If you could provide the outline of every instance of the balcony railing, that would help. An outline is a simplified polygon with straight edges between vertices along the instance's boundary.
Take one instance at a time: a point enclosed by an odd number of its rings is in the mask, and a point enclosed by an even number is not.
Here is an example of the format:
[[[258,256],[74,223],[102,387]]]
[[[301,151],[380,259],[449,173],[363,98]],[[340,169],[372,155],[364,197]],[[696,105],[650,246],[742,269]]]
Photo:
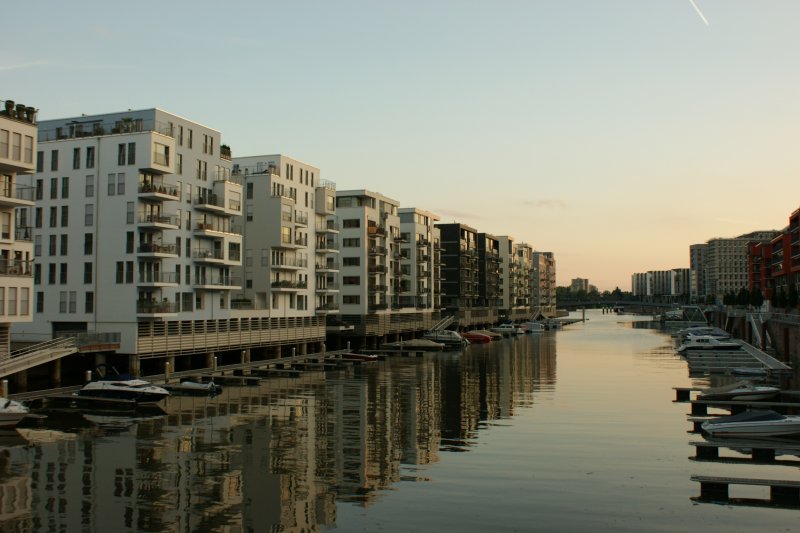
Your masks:
[[[179,192],[176,186],[163,184],[159,185],[151,183],[141,182],[139,184],[138,192],[142,194],[154,193],[161,194],[175,198],[179,198]]]
[[[177,255],[177,250],[175,244],[164,244],[148,243],[144,243],[139,246],[137,250],[138,253],[159,253],[164,254]]]
[[[137,313],[142,314],[176,313],[177,313],[177,307],[175,303],[166,301],[165,302],[145,301],[137,301]]]
[[[111,135],[125,133],[154,132],[169,136],[174,138],[174,128],[170,128],[170,124],[151,120],[126,118],[117,121],[99,122],[94,121],[83,123],[67,124],[47,130],[38,129],[38,142],[87,137]]]
[[[141,214],[139,218],[139,223],[155,223],[176,226],[180,225],[177,216],[173,215],[144,214]]]
[[[224,252],[220,250],[215,250],[195,249],[192,253],[192,257],[196,259],[209,259],[224,260]]]
[[[35,197],[35,187],[29,186],[19,186],[9,181],[4,183],[0,187],[0,196],[5,198],[30,201],[34,201]]]
[[[235,277],[219,275],[203,275],[195,278],[194,283],[195,285],[208,286],[215,286],[226,287],[241,286],[240,279]]]
[[[33,242],[33,234],[32,227],[28,226],[17,226],[15,229],[15,241]]]
[[[271,287],[276,288],[301,289],[307,288],[307,281],[299,281],[281,280],[278,281],[274,281],[271,283]]]
[[[177,284],[177,272],[140,272],[138,283],[160,283]]]
[[[304,258],[285,258],[280,260],[271,262],[272,266],[278,268],[284,267],[291,268],[304,268],[308,267],[308,260]]]
[[[28,261],[9,259],[0,259],[0,275],[30,277],[32,274],[32,270],[33,260]]]

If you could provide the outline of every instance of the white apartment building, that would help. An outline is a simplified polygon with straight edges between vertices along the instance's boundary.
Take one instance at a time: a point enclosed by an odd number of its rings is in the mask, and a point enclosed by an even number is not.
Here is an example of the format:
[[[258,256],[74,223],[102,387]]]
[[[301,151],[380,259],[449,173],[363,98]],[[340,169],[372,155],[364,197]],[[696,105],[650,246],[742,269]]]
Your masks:
[[[510,283],[511,297],[511,307],[509,316],[513,319],[521,319],[530,317],[532,308],[531,289],[531,280],[533,272],[533,248],[525,242],[515,244],[513,248],[514,254],[514,260],[512,264]]]
[[[748,269],[748,241],[769,241],[778,235],[778,231],[757,231],[733,238],[717,238],[709,240],[703,250],[702,264],[705,287],[705,297],[712,296],[720,303],[725,294],[739,292],[741,288],[749,288]]]
[[[284,155],[278,154],[235,158],[232,175],[242,178],[245,190],[244,241],[243,290],[235,303],[243,308],[266,309],[272,317],[311,317],[336,312],[338,287],[338,232],[335,219],[335,184],[321,180],[318,168]],[[311,330],[311,336],[317,340],[318,332]],[[320,319],[317,325],[324,325],[324,320]]]
[[[33,274],[32,235],[28,210],[33,204],[33,189],[22,185],[18,182],[19,174],[32,174],[35,170],[34,156],[37,146],[36,109],[10,101],[5,101],[0,114],[0,359],[9,355],[11,324],[29,323],[32,319],[30,300],[33,290]]]
[[[396,270],[395,294],[397,308],[411,308],[431,310],[437,309],[441,306],[439,261],[440,231],[434,224],[441,219],[438,215],[419,208],[399,208],[400,227],[399,238],[395,241],[399,246],[399,251],[395,252],[394,259],[399,261],[399,272]]]
[[[242,289],[241,282],[232,272],[241,265],[242,230],[234,218],[242,214],[242,184],[231,176],[230,149],[222,144],[220,132],[156,108],[51,120],[40,122],[36,173],[30,183],[35,189],[36,205],[31,214],[34,230],[35,320],[28,326],[14,329],[22,340],[41,340],[65,331],[117,332],[121,334],[119,354],[137,354],[138,358],[198,353],[247,346],[256,336],[243,341],[240,332],[265,329],[258,322],[232,325],[231,294]],[[238,335],[217,335],[235,326]],[[138,370],[136,359],[131,358],[131,370]]]
[[[532,262],[533,266],[531,290],[531,301],[534,311],[540,312],[549,316],[556,312],[556,274],[555,259],[552,252],[542,252],[534,251],[532,255]]]

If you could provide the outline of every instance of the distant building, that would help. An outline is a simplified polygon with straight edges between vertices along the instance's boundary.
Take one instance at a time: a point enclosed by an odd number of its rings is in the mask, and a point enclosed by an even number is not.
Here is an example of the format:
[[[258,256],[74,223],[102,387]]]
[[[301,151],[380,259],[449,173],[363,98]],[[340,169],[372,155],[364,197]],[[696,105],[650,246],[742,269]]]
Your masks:
[[[775,233],[768,241],[764,239],[752,239],[748,244],[748,275],[749,289],[759,289],[766,299],[770,299],[775,292],[787,295],[791,287],[800,293],[800,208],[789,214],[789,224],[782,230]]]
[[[534,312],[540,312],[547,315],[552,315],[556,309],[556,268],[554,256],[552,252],[540,252],[534,251],[532,255],[532,263],[533,265],[531,290],[531,302]]]
[[[695,244],[690,246],[690,280],[689,293],[691,302],[698,303],[705,299],[706,292],[705,289],[705,263],[704,259],[708,248],[708,244]]]
[[[662,302],[672,302],[687,301],[689,294],[690,276],[689,269],[682,268],[667,270],[633,273],[631,286],[633,295],[647,301]]]
[[[588,292],[589,290],[589,283],[588,279],[579,278],[575,278],[571,280],[570,289],[571,292],[577,292],[581,291]]]
[[[748,257],[748,243],[754,241],[770,241],[780,233],[776,231],[756,231],[733,238],[716,238],[708,241],[703,251],[702,266],[704,281],[704,292],[698,296],[703,300],[712,297],[717,301],[722,301],[723,295],[731,293],[737,293],[743,288],[749,288]]]

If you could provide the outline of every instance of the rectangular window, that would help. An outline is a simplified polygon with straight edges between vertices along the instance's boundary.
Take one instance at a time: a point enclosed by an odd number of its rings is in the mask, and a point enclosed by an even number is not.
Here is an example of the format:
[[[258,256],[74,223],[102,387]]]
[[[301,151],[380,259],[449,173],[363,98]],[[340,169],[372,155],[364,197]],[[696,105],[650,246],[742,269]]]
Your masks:
[[[66,313],[67,309],[67,291],[60,291],[59,294],[59,313]]]
[[[108,174],[108,185],[107,190],[108,196],[113,196],[115,195],[116,187],[116,175],[115,173],[112,173]]]
[[[69,313],[76,313],[76,291],[69,291]]]
[[[69,211],[69,207],[70,206],[66,205],[61,207],[61,227],[68,227]]]
[[[93,204],[86,204],[85,207],[85,220],[84,222],[85,226],[92,226],[93,224],[93,212],[94,212],[93,208]]]
[[[37,228],[41,228],[43,223],[43,212],[41,207],[36,207],[35,210],[35,227]]]
[[[56,282],[56,264],[54,263],[49,263],[48,266],[48,284],[53,286]]]
[[[189,292],[181,293],[181,310],[185,312],[194,310],[193,309],[192,305],[193,301],[193,293]]]
[[[20,315],[24,316],[28,316],[30,314],[29,307],[29,300],[30,288],[20,288]]]
[[[123,173],[118,173],[117,176],[117,195],[124,195],[125,191],[125,174]]]
[[[48,252],[49,256],[54,256],[57,254],[56,249],[57,249],[56,240],[56,235],[50,235],[49,238],[49,247]]]
[[[8,287],[8,314],[13,316],[17,314],[17,287]]]
[[[85,179],[85,197],[90,198],[94,196],[94,175],[87,175]]]
[[[58,169],[58,150],[51,150],[51,171],[57,171]]]
[[[176,172],[178,175],[182,175],[183,171],[183,158],[182,154],[177,154],[176,157]]]
[[[0,287],[0,315],[5,315],[5,289],[4,287]]]
[[[37,291],[36,296],[36,307],[35,312],[38,313],[43,313],[44,311],[44,292],[41,291]]]
[[[53,199],[57,199],[58,197],[58,178],[51,178],[50,183],[50,198]]]
[[[122,284],[124,281],[124,262],[122,262],[118,261],[117,263],[116,261],[116,277],[115,279],[117,284]]]
[[[39,172],[43,172],[44,170],[44,152],[42,151],[37,151],[37,160],[36,171]],[[1,152],[3,150],[1,149],[0,149]],[[7,139],[6,142],[7,144]]]
[[[67,267],[68,267],[67,263],[60,263],[60,270],[59,283],[63,285],[63,284],[67,284]]]
[[[134,232],[130,231],[126,233],[126,253],[130,254],[135,252],[134,251]]]
[[[58,215],[58,211],[57,207],[53,206],[50,209],[49,226],[52,228],[57,227]]]
[[[42,241],[42,236],[40,235],[35,235],[34,238],[34,256],[39,258],[42,254],[41,255]]]
[[[41,179],[37,179],[36,182],[35,195],[35,199],[38,200],[42,200],[43,198],[43,180]]]
[[[68,235],[63,233],[60,237],[60,255],[64,256],[67,255],[68,245]]]
[[[131,261],[127,261],[126,264],[126,278],[125,282],[129,284],[134,282],[134,263]]]
[[[118,165],[123,167],[126,163],[126,144],[122,143],[118,144]]]
[[[360,257],[344,257],[342,263],[343,266],[360,266]]]
[[[84,255],[91,255],[93,252],[93,233],[86,233],[84,237]]]
[[[164,166],[169,166],[169,147],[163,144],[155,142],[154,145],[154,163]]]
[[[0,157],[5,158],[9,158],[9,138],[10,134],[9,130],[2,129],[0,132]],[[37,166],[37,171],[41,171],[40,170]]]
[[[360,226],[360,219],[343,219],[342,222],[342,227],[343,229],[350,228],[359,228]]]
[[[62,177],[62,186],[61,197],[64,199],[69,198],[69,177]]]
[[[342,246],[345,247],[359,247],[360,245],[360,239],[358,238],[344,238],[346,239],[342,239]]]
[[[246,199],[253,199],[254,189],[254,185],[252,182],[248,182],[246,186]]]
[[[23,157],[24,155],[24,162],[29,164],[33,162],[33,136],[25,136],[24,152]]]
[[[73,169],[79,169],[80,167],[80,148],[78,147],[73,149]]]
[[[356,305],[360,304],[360,295],[344,295],[343,294],[342,299],[343,304],[347,305],[348,304],[352,304]]]
[[[93,262],[84,262],[84,284],[91,284],[93,279]]]
[[[41,284],[42,276],[41,278],[42,272],[42,265],[39,263],[35,263],[34,266],[34,283],[35,285],[39,285]]]
[[[126,218],[127,224],[133,224],[135,221],[135,219],[134,202],[127,202],[126,211]]]
[[[131,142],[132,143],[128,143],[128,153],[127,164],[130,165],[135,165],[136,145],[135,143]]]
[[[343,276],[342,279],[342,284],[345,285],[360,285],[360,276]]]
[[[94,313],[94,292],[85,292],[85,313]]]
[[[192,149],[193,141],[193,131],[190,129],[188,129],[187,146],[190,149]]]
[[[95,147],[89,146],[86,150],[86,169],[90,169],[94,168],[95,158]]]

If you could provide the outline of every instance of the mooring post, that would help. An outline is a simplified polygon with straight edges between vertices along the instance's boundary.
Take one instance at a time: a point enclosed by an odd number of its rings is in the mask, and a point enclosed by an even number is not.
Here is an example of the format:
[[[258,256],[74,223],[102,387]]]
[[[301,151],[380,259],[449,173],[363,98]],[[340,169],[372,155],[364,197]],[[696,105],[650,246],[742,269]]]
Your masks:
[[[92,372],[91,370],[87,370],[85,373],[85,380],[87,383],[91,381],[92,379]]]
[[[168,383],[170,378],[170,362],[166,360],[164,368],[165,383]]]
[[[217,356],[213,356],[212,361],[212,365],[213,371],[217,372],[218,360]]]
[[[0,396],[5,397],[7,397],[9,392],[8,387],[8,381],[7,379],[3,379],[0,383],[0,388],[1,388],[0,392]]]

